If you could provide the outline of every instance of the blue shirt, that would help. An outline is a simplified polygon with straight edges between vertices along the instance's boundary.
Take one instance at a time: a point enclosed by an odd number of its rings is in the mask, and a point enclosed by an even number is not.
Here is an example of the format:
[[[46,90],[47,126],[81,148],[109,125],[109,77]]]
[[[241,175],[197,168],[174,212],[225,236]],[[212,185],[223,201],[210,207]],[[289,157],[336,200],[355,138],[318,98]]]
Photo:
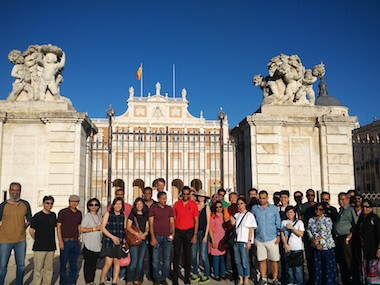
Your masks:
[[[260,242],[266,242],[274,240],[278,236],[280,235],[281,224],[281,220],[278,209],[275,205],[268,204],[268,205],[265,209],[260,205],[254,205],[251,210],[251,211],[255,216],[257,223],[257,227],[255,231],[256,239]]]

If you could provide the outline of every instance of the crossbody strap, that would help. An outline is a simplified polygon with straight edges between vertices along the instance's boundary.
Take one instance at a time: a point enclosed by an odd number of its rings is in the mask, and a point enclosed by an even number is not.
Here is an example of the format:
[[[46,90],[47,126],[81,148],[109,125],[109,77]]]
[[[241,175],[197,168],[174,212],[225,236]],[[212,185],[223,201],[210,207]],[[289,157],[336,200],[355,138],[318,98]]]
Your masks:
[[[239,228],[244,218],[248,212],[247,210],[246,212],[243,216],[243,217],[239,223],[237,227],[235,227],[235,230]]]
[[[291,229],[287,239],[287,243],[288,245],[289,241],[291,234],[293,234],[292,230]],[[292,227],[293,225],[293,227],[297,224],[298,220],[297,220],[293,223]]]

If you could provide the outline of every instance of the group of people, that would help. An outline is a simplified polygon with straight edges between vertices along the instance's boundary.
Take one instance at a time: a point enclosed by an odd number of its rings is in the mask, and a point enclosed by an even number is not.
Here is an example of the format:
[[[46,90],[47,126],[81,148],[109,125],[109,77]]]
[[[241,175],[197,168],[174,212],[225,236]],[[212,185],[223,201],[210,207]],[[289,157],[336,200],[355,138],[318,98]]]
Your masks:
[[[124,201],[125,185],[121,179],[114,180],[115,198],[102,216],[100,201],[96,198],[89,199],[86,204],[87,212],[84,216],[78,208],[80,196],[70,194],[68,207],[59,211],[58,216],[52,211],[54,196],[43,197],[43,210],[32,216],[28,201],[21,199],[21,184],[12,182],[9,188],[9,199],[0,205],[0,285],[4,284],[10,253],[14,250],[17,268],[16,273],[16,284],[22,284],[25,266],[26,242],[26,228],[34,240],[34,260],[33,284],[52,284],[53,260],[56,247],[56,233],[60,252],[60,284],[76,284],[78,275],[78,257],[82,251],[84,261],[83,270],[86,284],[94,284],[98,259],[105,258],[99,282],[116,284],[121,277],[127,285],[142,284],[145,272],[155,285],[167,283],[172,268],[172,284],[177,285],[181,274],[180,265],[184,270],[184,283],[198,282],[202,284],[209,283],[211,277],[218,281],[229,278],[240,285],[250,283],[267,284],[269,274],[274,284],[338,284],[338,270],[343,284],[366,284],[377,282],[380,253],[380,219],[373,211],[372,201],[363,198],[353,190],[339,194],[340,211],[330,204],[330,193],[321,192],[320,202],[316,202],[316,192],[310,188],[306,192],[307,203],[302,203],[303,193],[297,190],[294,195],[295,206],[289,205],[290,195],[288,190],[274,193],[273,204],[269,204],[269,194],[266,190],[249,189],[249,198],[232,191],[228,196],[229,203],[225,200],[226,190],[220,189],[209,198],[205,190],[198,190],[185,186],[181,189],[179,200],[173,203],[170,193],[165,190],[165,179],[158,178],[154,189],[145,186],[142,195],[131,205]],[[308,268],[308,281],[304,282],[304,262]]]

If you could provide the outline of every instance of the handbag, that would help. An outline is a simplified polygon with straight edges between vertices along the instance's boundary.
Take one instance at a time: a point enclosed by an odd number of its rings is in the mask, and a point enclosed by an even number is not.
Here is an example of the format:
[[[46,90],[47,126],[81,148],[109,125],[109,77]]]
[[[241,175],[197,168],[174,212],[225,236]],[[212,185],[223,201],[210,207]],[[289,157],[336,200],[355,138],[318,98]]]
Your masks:
[[[136,246],[142,243],[142,241],[139,237],[132,233],[131,233],[126,229],[125,228],[126,242],[127,243],[131,246]],[[136,232],[140,232],[139,225],[137,220],[135,216],[134,219],[136,225],[131,225],[132,230]]]
[[[304,263],[303,251],[290,251],[290,252],[286,254],[286,261],[289,268],[293,268],[295,267],[302,266]],[[287,239],[287,244],[289,241],[290,237],[292,233],[290,230],[290,233]],[[297,220],[293,223],[293,227],[297,224],[298,220]]]
[[[125,267],[129,265],[131,260],[130,255],[130,253],[128,253],[125,257],[121,258],[120,259],[119,261],[120,267]]]

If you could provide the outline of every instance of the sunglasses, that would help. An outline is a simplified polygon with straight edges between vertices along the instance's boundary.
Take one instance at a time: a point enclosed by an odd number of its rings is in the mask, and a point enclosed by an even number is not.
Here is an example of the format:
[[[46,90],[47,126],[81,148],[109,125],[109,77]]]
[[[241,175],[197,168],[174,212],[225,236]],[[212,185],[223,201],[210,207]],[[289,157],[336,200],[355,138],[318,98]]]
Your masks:
[[[316,211],[324,211],[324,209],[322,208],[316,208]]]
[[[185,196],[189,196],[191,194],[187,193],[184,193],[181,195]]]
[[[361,207],[366,208],[368,208],[366,209],[371,208],[369,205],[364,205]]]
[[[323,202],[329,202],[329,199],[322,199]]]
[[[217,209],[222,208],[222,206],[216,206]]]
[[[53,205],[55,203],[51,202],[43,202],[48,205]]]
[[[89,206],[99,206],[99,204],[89,204]]]

